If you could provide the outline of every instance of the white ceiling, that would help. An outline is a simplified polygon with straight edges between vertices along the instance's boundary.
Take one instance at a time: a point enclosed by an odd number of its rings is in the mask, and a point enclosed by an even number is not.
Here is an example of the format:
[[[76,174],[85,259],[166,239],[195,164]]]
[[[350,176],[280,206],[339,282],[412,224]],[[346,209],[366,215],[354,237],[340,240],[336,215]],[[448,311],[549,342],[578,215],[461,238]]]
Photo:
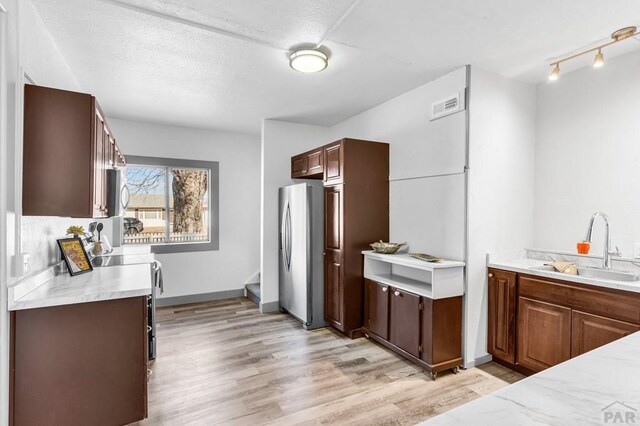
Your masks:
[[[108,116],[171,124],[259,134],[262,118],[274,118],[313,124],[332,125],[431,80],[454,68],[467,64],[527,82],[540,82],[547,78],[549,60],[605,39],[613,29],[640,23],[640,0],[480,0],[401,0],[213,0],[32,0],[84,90],[96,95]],[[330,67],[322,73],[310,75],[299,74],[288,67],[287,50],[301,43],[318,43],[328,35],[323,47],[330,53]],[[607,58],[640,48],[640,41],[633,39],[604,52]],[[591,57],[564,67],[562,72],[590,64]],[[334,26],[356,4],[339,26]]]

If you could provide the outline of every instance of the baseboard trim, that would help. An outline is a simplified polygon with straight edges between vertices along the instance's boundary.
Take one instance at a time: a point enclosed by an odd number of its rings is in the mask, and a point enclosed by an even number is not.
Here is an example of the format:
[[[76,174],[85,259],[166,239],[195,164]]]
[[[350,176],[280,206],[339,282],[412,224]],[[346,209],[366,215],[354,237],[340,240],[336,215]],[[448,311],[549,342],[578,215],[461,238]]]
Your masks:
[[[466,369],[475,367],[492,361],[492,356],[491,354],[487,354],[465,363],[464,364],[464,368]]]
[[[260,312],[262,313],[266,313],[279,311],[280,306],[278,301],[274,301],[276,302],[271,302],[263,303],[265,302],[260,302]]]
[[[229,299],[244,296],[244,289],[239,289],[235,290],[231,290],[208,293],[170,297],[156,298],[156,306],[159,307],[173,306],[219,300]]]

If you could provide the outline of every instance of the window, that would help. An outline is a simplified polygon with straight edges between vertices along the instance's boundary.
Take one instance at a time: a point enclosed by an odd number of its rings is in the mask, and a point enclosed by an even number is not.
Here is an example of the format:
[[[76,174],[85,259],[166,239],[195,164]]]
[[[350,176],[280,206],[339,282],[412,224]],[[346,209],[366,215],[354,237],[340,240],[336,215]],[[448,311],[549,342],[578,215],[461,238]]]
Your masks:
[[[218,162],[210,162],[147,157],[127,156],[128,163],[124,171],[130,196],[124,219],[123,236],[124,244],[151,244],[153,253],[218,250]]]

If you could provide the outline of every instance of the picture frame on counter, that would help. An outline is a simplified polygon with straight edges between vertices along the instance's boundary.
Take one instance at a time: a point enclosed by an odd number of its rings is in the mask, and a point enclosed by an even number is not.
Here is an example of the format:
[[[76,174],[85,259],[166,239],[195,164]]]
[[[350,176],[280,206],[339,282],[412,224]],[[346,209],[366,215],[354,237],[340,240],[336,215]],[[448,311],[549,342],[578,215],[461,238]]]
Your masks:
[[[76,237],[68,238],[58,239],[57,242],[70,275],[73,276],[92,271],[93,267],[89,257],[80,238]]]

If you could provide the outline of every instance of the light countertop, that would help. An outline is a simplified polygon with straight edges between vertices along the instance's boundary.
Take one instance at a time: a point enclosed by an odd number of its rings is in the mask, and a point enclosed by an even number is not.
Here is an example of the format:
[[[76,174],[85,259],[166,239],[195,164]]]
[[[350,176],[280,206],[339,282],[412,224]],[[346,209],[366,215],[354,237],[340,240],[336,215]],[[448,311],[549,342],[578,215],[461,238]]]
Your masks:
[[[592,425],[613,424],[615,419],[624,419],[629,415],[640,421],[640,331],[560,364],[428,420],[424,425],[563,425]]]
[[[542,267],[551,260],[543,260],[527,258],[509,259],[493,259],[490,255],[487,265],[488,267],[497,269],[506,270],[519,273],[556,279],[590,285],[640,293],[640,282],[629,282],[608,280],[600,278],[591,278],[575,275],[571,275],[553,271],[532,270],[533,267]],[[571,259],[558,259],[561,260],[573,260]]]
[[[74,304],[124,298],[149,295],[152,290],[152,265],[148,264],[141,264],[95,268],[93,271],[72,277],[66,271],[59,275],[50,277],[47,281],[23,295],[14,299],[10,298],[9,309],[12,311],[70,304]]]

